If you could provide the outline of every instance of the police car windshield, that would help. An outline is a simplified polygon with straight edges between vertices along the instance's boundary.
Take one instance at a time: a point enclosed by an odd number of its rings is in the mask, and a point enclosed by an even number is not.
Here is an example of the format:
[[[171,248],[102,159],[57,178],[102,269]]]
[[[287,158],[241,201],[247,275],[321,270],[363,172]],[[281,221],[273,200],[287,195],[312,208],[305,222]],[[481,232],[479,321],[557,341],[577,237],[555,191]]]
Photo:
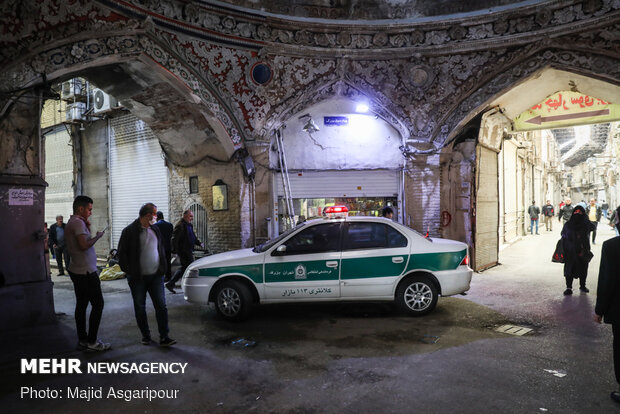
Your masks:
[[[286,231],[277,237],[257,246],[253,248],[253,252],[260,253],[267,251],[269,249],[296,230],[300,228],[306,224],[301,222],[299,225]]]

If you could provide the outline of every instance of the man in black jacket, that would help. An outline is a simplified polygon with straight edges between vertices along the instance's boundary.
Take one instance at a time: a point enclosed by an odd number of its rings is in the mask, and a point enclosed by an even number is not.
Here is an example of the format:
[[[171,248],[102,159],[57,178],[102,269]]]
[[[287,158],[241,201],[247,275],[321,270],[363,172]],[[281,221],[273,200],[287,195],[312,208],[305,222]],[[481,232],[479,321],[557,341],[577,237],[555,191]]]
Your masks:
[[[612,325],[613,339],[613,358],[616,381],[620,384],[620,255],[617,254],[620,249],[620,238],[616,237],[608,240],[603,243],[599,274],[594,320],[599,323],[604,322]],[[620,392],[614,390],[610,396],[615,402],[620,403]]]
[[[53,248],[57,263],[59,273],[57,274],[60,276],[65,275],[64,270],[65,265],[69,269],[70,259],[68,251],[66,246],[64,232],[65,234],[65,225],[62,214],[61,215],[56,216],[56,223],[51,226],[49,230],[49,239]],[[64,258],[64,267],[63,265],[63,257]]]
[[[152,342],[146,312],[146,294],[148,293],[154,305],[160,338],[160,345],[168,347],[177,342],[168,336],[168,314],[165,299],[163,280],[163,275],[166,270],[166,259],[164,245],[159,228],[154,226],[157,208],[153,203],[147,203],[141,207],[138,218],[123,230],[119,241],[118,250],[119,266],[126,273],[134,304],[134,310],[137,323],[142,335],[142,343],[147,346]]]
[[[157,211],[157,221],[154,225],[159,228],[162,236],[165,251],[166,259],[166,269],[164,281],[167,282],[171,279],[171,241],[173,229],[173,225],[171,223],[164,220],[164,215],[161,211]]]
[[[571,218],[574,208],[575,207],[571,204],[571,200],[572,199],[568,198],[566,199],[566,203],[560,210],[558,216],[558,221],[562,221],[563,219],[563,224],[564,224]]]
[[[192,223],[194,216],[192,210],[186,210],[183,214],[183,218],[175,225],[172,238],[172,252],[177,254],[181,262],[181,268],[177,270],[172,278],[165,286],[172,293],[177,293],[174,289],[176,283],[183,275],[188,266],[194,261],[193,251],[195,246],[203,246],[201,242],[196,236],[194,232]]]

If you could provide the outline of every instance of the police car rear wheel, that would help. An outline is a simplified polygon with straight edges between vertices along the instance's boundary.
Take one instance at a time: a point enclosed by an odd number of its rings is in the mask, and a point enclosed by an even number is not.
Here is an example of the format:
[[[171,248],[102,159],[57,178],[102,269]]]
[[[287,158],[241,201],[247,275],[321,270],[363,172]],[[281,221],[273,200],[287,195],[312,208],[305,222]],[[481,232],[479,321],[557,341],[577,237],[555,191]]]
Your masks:
[[[238,281],[232,280],[230,281],[225,281],[218,285],[215,297],[216,301],[216,309],[219,315],[225,319],[233,321],[239,321],[247,318],[249,314],[251,303],[251,294],[248,288],[242,283]]]
[[[432,311],[436,306],[438,298],[438,293],[435,284],[425,277],[420,277],[416,276],[407,279],[402,282],[397,289],[396,300],[399,307],[405,312],[412,316],[422,316]]]

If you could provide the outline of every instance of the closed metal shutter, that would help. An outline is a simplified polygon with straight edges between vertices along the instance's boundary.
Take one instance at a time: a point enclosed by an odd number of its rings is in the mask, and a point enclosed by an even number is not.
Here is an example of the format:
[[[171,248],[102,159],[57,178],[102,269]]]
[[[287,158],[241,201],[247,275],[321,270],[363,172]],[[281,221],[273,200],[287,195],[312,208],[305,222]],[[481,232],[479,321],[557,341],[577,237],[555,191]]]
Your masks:
[[[110,172],[112,232],[112,245],[116,249],[122,231],[125,227],[138,217],[140,207],[147,202],[153,202],[165,216],[169,220],[168,208],[169,204],[168,185],[168,174],[159,142],[148,126],[142,121],[131,115],[111,119],[110,156]]]
[[[481,270],[496,265],[498,261],[498,226],[499,222],[498,218],[498,202],[499,198],[498,187],[498,153],[481,146],[477,146],[477,150],[476,195],[475,238],[474,237],[475,251],[475,265],[474,270]]]
[[[72,205],[74,198],[74,194],[72,186],[73,180],[73,157],[70,137],[63,125],[53,132],[49,133],[45,136],[45,179],[49,186],[47,188],[45,192],[45,220],[49,226],[55,223],[55,217],[58,215],[63,215],[65,224],[72,213]]]
[[[399,184],[400,170],[366,170],[360,171],[348,170],[346,171],[290,172],[289,175],[292,198],[352,197],[397,197],[399,193]],[[275,171],[275,191],[277,197],[284,197],[281,173]]]

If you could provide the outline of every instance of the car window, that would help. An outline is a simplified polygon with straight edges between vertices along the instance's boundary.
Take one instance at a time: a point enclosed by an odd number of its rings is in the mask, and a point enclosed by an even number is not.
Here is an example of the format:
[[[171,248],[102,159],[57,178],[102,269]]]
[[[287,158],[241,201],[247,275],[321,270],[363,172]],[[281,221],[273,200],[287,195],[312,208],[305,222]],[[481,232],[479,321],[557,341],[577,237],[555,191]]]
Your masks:
[[[352,222],[348,223],[346,235],[344,241],[344,250],[363,249],[407,247],[407,238],[395,229],[387,224],[370,222],[365,222],[356,223]]]
[[[322,224],[310,227],[301,231],[289,239],[284,243],[286,246],[286,255],[297,254],[304,254],[325,252],[332,251],[338,251],[340,247],[340,223],[330,223],[328,224]]]

